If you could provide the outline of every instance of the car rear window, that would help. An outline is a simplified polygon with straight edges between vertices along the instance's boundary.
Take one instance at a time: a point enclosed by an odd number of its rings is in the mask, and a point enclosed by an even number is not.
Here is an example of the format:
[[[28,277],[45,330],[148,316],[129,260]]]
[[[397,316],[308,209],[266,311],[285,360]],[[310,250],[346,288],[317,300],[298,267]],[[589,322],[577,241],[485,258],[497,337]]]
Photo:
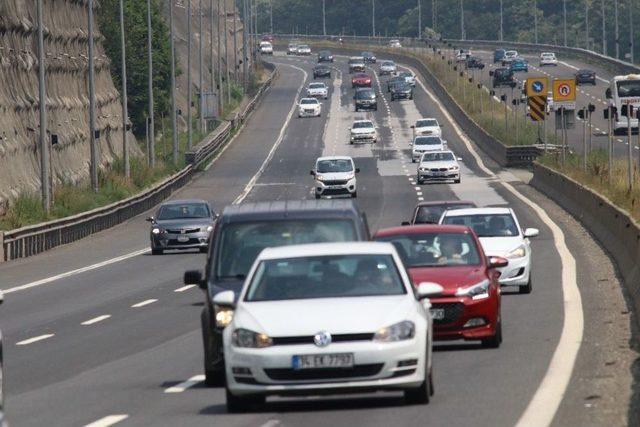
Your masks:
[[[462,209],[467,208],[471,208],[475,207],[474,205],[465,203],[459,204],[435,205],[419,206],[416,213],[415,217],[414,224],[437,224],[442,214],[445,210]]]
[[[409,233],[400,235],[376,238],[377,241],[391,242],[402,259],[405,266],[410,268],[425,267],[440,267],[470,265],[479,265],[481,261],[481,256],[473,237],[467,233]]]

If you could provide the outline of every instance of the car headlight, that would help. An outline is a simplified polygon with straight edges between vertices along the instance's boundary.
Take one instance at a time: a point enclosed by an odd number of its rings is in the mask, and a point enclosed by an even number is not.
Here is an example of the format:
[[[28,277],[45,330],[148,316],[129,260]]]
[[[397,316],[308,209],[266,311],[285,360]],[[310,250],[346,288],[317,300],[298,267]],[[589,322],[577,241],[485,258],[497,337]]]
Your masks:
[[[488,293],[490,282],[488,279],[486,279],[478,283],[468,287],[460,288],[456,291],[456,296],[466,296],[470,297],[474,300],[488,298],[489,294]]]
[[[322,182],[325,180],[323,176],[321,175],[316,175],[316,180]]]
[[[223,328],[230,324],[233,318],[234,310],[230,307],[226,307],[215,305],[214,308],[215,315],[216,327]]]
[[[355,178],[355,174],[353,173],[351,174],[350,174],[346,176],[346,180],[350,180],[354,178]]]
[[[526,254],[526,249],[524,245],[522,245],[517,248],[513,250],[506,255],[506,258],[512,259],[517,258],[521,258],[525,256]]]
[[[157,235],[158,234],[163,234],[167,231],[159,227],[155,227],[151,229],[152,233]]]
[[[379,329],[375,334],[373,340],[380,342],[392,342],[411,339],[415,336],[415,326],[413,322],[409,321],[403,321],[393,325]]]
[[[420,167],[419,170],[424,172],[428,171],[428,168],[424,167]]]
[[[241,328],[234,330],[232,334],[232,342],[234,346],[244,348],[265,348],[271,346],[273,343],[273,341],[268,335]]]
[[[202,229],[202,231],[205,231],[209,233],[213,231],[213,227],[214,226],[211,225],[207,226],[208,227]]]
[[[448,169],[450,170],[458,170],[459,168],[459,166],[453,166]]]

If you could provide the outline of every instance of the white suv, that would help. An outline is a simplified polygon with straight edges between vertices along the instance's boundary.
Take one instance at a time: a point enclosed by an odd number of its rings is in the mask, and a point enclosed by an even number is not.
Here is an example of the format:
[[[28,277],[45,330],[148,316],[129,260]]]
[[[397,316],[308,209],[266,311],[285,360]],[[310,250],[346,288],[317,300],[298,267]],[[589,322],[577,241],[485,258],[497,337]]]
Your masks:
[[[273,55],[273,46],[270,42],[266,41],[262,41],[260,44],[260,50],[261,54],[268,55]]]
[[[530,293],[532,289],[531,267],[532,263],[532,252],[529,238],[538,236],[539,230],[535,228],[522,229],[513,210],[509,208],[475,208],[445,211],[440,220],[441,224],[465,225],[471,227],[476,233],[479,238],[487,256],[497,256],[505,258],[509,261],[507,266],[499,269],[500,273],[499,283],[504,286],[518,286],[520,293]]]
[[[339,195],[346,195],[353,198],[357,197],[357,184],[356,175],[360,171],[355,166],[353,159],[347,156],[329,156],[325,157],[321,157],[316,160],[315,168],[309,173],[316,178],[314,188],[315,198],[319,200],[322,196]]]
[[[301,98],[299,105],[299,111],[298,115],[300,118],[305,117],[321,117],[321,110],[322,104],[315,98]]]
[[[307,91],[307,97],[319,97],[324,99],[328,99],[328,88],[326,84],[321,82],[313,82],[308,85]]]
[[[378,137],[376,127],[371,120],[356,120],[350,129],[350,144],[361,141],[370,141],[376,144]]]
[[[542,52],[540,56],[539,65],[540,67],[548,65],[555,66],[559,65],[556,57],[554,53],[550,52]]]
[[[412,126],[414,139],[417,136],[442,136],[441,127],[438,122],[436,118],[424,118],[416,121],[416,124]]]

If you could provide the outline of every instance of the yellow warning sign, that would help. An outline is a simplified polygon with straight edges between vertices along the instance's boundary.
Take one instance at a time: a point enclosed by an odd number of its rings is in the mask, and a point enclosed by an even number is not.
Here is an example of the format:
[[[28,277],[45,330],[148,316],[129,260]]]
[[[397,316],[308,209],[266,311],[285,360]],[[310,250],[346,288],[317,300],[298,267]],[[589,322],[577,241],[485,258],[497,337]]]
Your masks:
[[[576,85],[574,79],[555,79],[553,82],[553,98],[554,102],[572,102],[576,100]]]
[[[532,96],[528,97],[528,103],[530,116],[533,121],[544,121],[546,116],[545,114],[546,106],[546,95],[542,96]]]

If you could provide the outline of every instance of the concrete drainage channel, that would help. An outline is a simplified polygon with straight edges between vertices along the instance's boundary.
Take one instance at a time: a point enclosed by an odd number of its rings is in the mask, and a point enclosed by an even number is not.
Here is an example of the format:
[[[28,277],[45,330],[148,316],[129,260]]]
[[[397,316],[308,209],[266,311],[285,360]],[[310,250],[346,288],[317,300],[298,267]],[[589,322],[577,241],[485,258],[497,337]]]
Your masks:
[[[175,191],[190,182],[197,168],[228,143],[233,135],[244,123],[259,103],[277,75],[275,65],[265,62],[264,67],[271,71],[271,75],[244,109],[231,120],[223,124],[193,149],[185,153],[185,159],[188,164],[185,168],[143,192],[129,198],[97,209],[61,219],[0,233],[0,262],[33,256],[64,244],[70,243],[117,225],[152,208],[167,198]]]

